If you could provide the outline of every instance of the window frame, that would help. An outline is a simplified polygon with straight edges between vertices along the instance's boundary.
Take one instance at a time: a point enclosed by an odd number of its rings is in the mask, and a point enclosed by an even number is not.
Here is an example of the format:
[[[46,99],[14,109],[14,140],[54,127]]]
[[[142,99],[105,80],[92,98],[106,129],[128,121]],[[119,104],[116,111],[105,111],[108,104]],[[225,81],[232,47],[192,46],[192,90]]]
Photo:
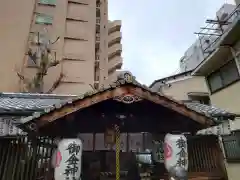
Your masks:
[[[52,25],[53,23],[53,16],[42,13],[36,13],[35,18],[35,23],[37,24],[41,24],[39,25],[43,24],[48,25]],[[48,18],[51,19],[51,22],[46,22],[48,21],[44,22],[39,22],[37,21],[38,17],[40,17],[44,19],[44,18]]]
[[[38,4],[43,5],[52,6],[56,6],[57,0],[38,0]],[[54,2],[49,2],[50,1],[56,1]],[[48,2],[44,2],[45,1],[46,1]]]
[[[240,162],[240,133],[238,132],[234,132],[233,134],[227,135],[222,135],[222,141],[225,154],[226,160],[229,163],[235,163]]]
[[[211,93],[212,94],[217,92],[231,85],[240,80],[240,74],[236,63],[234,59],[232,59],[218,69],[207,76],[206,78],[209,89]],[[237,77],[235,77],[235,79],[230,82],[226,83],[224,82],[224,78],[223,73],[225,72],[224,69],[228,68],[232,68],[231,65],[232,64],[233,64],[235,69],[237,73]],[[217,75],[215,74],[219,74],[216,76],[220,77],[221,83],[220,87],[215,89],[212,89],[212,85],[211,84],[210,79],[213,75]]]

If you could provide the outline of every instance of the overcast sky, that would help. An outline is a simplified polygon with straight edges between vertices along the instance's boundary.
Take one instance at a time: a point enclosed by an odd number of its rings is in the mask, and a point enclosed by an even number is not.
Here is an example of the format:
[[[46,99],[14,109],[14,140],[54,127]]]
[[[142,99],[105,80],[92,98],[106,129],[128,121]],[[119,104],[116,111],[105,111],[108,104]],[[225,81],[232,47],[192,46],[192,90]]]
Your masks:
[[[109,4],[109,16],[110,20],[118,19],[122,20],[122,33],[123,37],[122,41],[123,47],[123,54],[122,54],[124,63],[123,68],[132,72],[137,78],[141,82],[148,85],[156,79],[168,76],[179,71],[179,60],[190,45],[194,43],[196,36],[193,32],[198,32],[200,28],[204,23],[207,18],[214,18],[216,11],[226,2],[233,4],[234,0],[167,0],[108,0]]]

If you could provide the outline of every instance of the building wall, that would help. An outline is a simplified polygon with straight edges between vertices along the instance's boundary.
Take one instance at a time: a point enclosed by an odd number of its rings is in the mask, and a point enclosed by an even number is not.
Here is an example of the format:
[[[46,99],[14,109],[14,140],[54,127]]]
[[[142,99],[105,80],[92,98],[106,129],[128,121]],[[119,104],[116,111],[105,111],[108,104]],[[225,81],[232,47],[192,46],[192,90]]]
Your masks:
[[[56,5],[52,6],[39,4],[37,0],[29,0],[19,3],[12,0],[0,2],[0,21],[1,25],[0,46],[1,59],[9,59],[0,66],[1,80],[0,91],[5,91],[16,92],[23,91],[24,83],[20,81],[17,72],[30,79],[35,75],[37,69],[29,64],[29,59],[26,53],[30,47],[36,51],[38,46],[33,41],[38,32],[45,33],[52,41],[59,37],[59,41],[52,46],[53,55],[56,52],[56,58],[61,63],[55,67],[50,68],[47,75],[44,79],[44,90],[45,92],[51,88],[53,84],[59,77],[62,72],[65,75],[58,87],[53,93],[76,94],[82,93],[95,87],[98,88],[104,83],[108,77],[108,69],[109,65],[108,58],[108,4],[106,0],[99,0],[99,6],[97,6],[98,1],[94,0],[56,0]],[[53,16],[52,24],[37,24],[36,22],[38,13]],[[96,32],[98,24],[100,27],[100,31]],[[12,81],[7,81],[6,74]],[[98,8],[100,12],[100,15],[96,13]],[[10,53],[14,50],[14,53]]]
[[[187,93],[192,92],[200,92],[207,93],[208,91],[208,90],[204,77],[195,77],[190,76],[170,81],[167,82],[166,85],[158,85],[161,86],[161,90],[158,90],[161,92],[166,95],[178,100],[189,100]],[[155,88],[156,91],[157,83],[154,88]]]
[[[240,98],[238,98],[238,96],[240,89],[240,82],[236,82],[228,87],[217,92],[211,95],[210,97],[212,104],[218,107],[222,108],[231,112],[237,113],[240,114],[240,106],[239,108],[240,102]]]
[[[240,0],[235,0],[236,5],[239,5],[240,4]]]
[[[227,110],[234,113],[240,114],[240,106],[239,108],[240,102],[240,98],[238,98],[238,96],[240,89],[240,81],[238,81],[226,87],[225,88],[211,94],[210,98],[213,105]],[[240,74],[240,41],[238,41],[234,46],[233,48],[235,52],[234,52],[236,55],[236,60],[239,72]],[[228,58],[229,60],[233,58],[235,56],[231,54],[229,54]],[[240,129],[240,126],[239,127]]]
[[[32,15],[34,10],[34,4],[35,4],[34,0],[27,0],[21,1],[10,0],[6,1],[0,1],[0,27],[1,25],[0,32],[0,52],[1,56],[0,77],[1,82],[0,87],[1,91],[6,91],[15,92],[19,91],[19,79],[16,74],[16,71],[20,69],[23,65],[24,53],[26,50],[27,44],[27,40],[32,19]]]

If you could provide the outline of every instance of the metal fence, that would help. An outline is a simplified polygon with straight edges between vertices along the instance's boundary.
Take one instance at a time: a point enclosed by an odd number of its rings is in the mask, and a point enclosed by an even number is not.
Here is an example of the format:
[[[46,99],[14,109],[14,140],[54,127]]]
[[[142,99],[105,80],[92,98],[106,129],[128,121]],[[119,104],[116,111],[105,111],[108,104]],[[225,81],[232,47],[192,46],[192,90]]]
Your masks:
[[[46,137],[35,137],[19,136],[17,137],[5,137],[0,139],[0,179],[3,180],[37,180],[35,179],[48,180],[53,179],[53,171],[51,168],[51,164],[50,162],[51,156],[55,148],[53,141],[53,139]]]

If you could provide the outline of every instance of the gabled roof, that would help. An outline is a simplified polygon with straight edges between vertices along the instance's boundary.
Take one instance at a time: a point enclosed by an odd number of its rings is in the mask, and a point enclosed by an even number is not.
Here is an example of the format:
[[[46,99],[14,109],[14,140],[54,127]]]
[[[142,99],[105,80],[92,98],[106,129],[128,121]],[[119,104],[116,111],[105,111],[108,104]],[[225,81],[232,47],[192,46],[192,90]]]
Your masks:
[[[210,125],[214,123],[219,123],[222,121],[218,121],[219,117],[231,118],[235,115],[224,110],[214,107],[206,105],[201,104],[196,102],[182,102],[176,101],[166,96],[153,92],[146,86],[142,85],[135,81],[127,81],[121,80],[117,82],[112,84],[108,88],[100,89],[99,91],[89,92],[79,96],[75,95],[34,94],[28,93],[0,93],[0,113],[5,114],[3,113],[16,112],[30,112],[29,116],[17,117],[12,118],[14,119],[13,124],[20,125],[29,126],[36,120],[48,120],[52,121],[58,118],[82,108],[86,107],[91,105],[111,98],[116,95],[120,95],[124,93],[131,93],[153,102],[172,109],[201,123],[206,123]]]
[[[156,83],[160,83],[171,80],[176,79],[183,76],[191,76],[191,74],[193,70],[188,70],[190,71],[187,71],[176,74],[169,76],[159,79],[155,80],[150,86],[149,84],[149,88],[152,88]]]
[[[179,101],[177,101],[171,98],[155,92],[153,92],[146,86],[144,86],[134,80],[130,80],[119,80],[114,83],[109,85],[109,87],[100,89],[99,91],[94,91],[88,92],[82,95],[59,102],[59,103],[46,108],[41,112],[36,112],[29,116],[21,119],[21,123],[26,124],[28,128],[36,127],[40,127],[46,124],[54,121],[58,119],[74,112],[105,100],[111,99],[117,96],[120,96],[126,94],[130,94],[138,96],[141,98],[163,106],[181,114],[209,127],[214,124],[214,119],[208,116],[206,112],[197,111],[190,108],[185,104]]]

